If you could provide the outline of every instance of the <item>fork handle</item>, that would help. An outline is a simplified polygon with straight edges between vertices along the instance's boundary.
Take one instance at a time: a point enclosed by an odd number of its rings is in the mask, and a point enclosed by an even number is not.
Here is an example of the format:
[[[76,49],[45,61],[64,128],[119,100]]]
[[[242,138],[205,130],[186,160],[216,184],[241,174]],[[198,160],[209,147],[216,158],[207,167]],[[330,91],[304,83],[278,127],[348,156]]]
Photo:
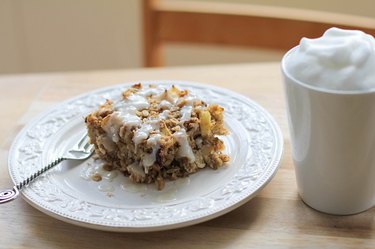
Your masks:
[[[36,172],[28,177],[24,180],[16,185],[11,189],[7,189],[3,191],[0,192],[0,204],[2,204],[13,200],[16,199],[19,194],[19,191],[24,187],[33,181],[39,176],[57,165],[61,162],[65,160],[66,160],[66,158],[60,157],[46,166]]]

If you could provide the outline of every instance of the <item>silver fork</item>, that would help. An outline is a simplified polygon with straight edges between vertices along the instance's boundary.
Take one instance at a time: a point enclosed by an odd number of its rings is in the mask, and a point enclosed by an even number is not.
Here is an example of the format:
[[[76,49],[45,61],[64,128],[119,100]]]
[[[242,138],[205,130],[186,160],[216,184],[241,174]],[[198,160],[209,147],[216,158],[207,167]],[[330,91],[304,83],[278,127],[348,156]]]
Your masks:
[[[2,204],[16,199],[22,189],[37,178],[39,176],[51,169],[60,163],[65,160],[81,160],[89,158],[92,154],[94,150],[94,147],[91,143],[90,145],[87,134],[86,132],[77,142],[73,147],[73,148],[65,152],[62,157],[60,157],[53,161],[49,164],[28,177],[21,182],[15,185],[12,189],[8,189],[0,192],[0,204]]]

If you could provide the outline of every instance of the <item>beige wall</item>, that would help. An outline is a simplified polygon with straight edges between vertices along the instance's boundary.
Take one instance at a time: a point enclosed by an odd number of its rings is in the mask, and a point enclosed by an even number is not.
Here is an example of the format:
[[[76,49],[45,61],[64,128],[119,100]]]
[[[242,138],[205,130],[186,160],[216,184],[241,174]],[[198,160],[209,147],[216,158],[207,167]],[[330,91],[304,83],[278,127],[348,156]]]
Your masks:
[[[134,0],[12,0],[0,0],[0,73],[18,73],[56,71],[82,70],[138,67],[142,65],[142,50],[141,15],[141,1]],[[282,54],[277,52],[226,48],[186,46],[172,43],[166,50],[167,65],[180,65],[280,60]],[[311,1],[289,0],[280,1],[276,0],[235,0],[244,3],[271,4],[341,12],[375,17],[375,5],[372,0],[345,1],[319,0]],[[208,0],[212,1],[229,1],[227,0]]]
[[[0,73],[36,72],[45,71],[58,71],[136,67],[141,65],[140,46],[141,35],[140,20],[140,5],[138,0],[66,0],[62,1],[52,0],[0,0]]]

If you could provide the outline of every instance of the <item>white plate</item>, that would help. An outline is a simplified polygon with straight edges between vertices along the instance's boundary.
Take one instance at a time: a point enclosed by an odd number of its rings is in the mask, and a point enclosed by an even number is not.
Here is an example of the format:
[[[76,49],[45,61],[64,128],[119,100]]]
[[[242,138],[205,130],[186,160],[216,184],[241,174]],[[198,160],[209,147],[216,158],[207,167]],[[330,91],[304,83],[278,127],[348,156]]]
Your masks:
[[[245,97],[233,92],[201,83],[174,81],[154,81],[145,83],[174,85],[193,91],[209,103],[217,103],[225,108],[226,125],[231,133],[225,138],[226,151],[232,158],[228,166],[218,170],[205,169],[185,179],[167,183],[164,191],[156,191],[154,185],[141,185],[133,184],[121,174],[98,182],[87,180],[86,174],[99,164],[91,158],[84,162],[66,161],[37,179],[22,191],[23,197],[32,205],[43,212],[61,220],[78,225],[102,230],[130,232],[165,230],[194,224],[208,220],[228,212],[250,200],[269,182],[277,170],[282,153],[283,139],[279,128],[271,116],[257,104]],[[66,101],[40,116],[26,126],[15,139],[9,154],[9,171],[13,182],[17,183],[55,158],[64,150],[70,147],[76,140],[79,133],[83,133],[85,129],[83,117],[94,109],[107,98],[112,99],[133,82],[94,91]]]

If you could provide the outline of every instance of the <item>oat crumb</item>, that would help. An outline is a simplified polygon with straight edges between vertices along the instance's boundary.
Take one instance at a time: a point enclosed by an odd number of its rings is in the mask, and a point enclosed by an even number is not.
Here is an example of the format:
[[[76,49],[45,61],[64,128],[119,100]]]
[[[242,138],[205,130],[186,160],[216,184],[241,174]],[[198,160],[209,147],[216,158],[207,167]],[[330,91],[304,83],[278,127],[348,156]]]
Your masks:
[[[91,177],[93,181],[94,181],[98,182],[102,180],[101,174],[100,176],[97,172],[96,174],[95,174]]]

